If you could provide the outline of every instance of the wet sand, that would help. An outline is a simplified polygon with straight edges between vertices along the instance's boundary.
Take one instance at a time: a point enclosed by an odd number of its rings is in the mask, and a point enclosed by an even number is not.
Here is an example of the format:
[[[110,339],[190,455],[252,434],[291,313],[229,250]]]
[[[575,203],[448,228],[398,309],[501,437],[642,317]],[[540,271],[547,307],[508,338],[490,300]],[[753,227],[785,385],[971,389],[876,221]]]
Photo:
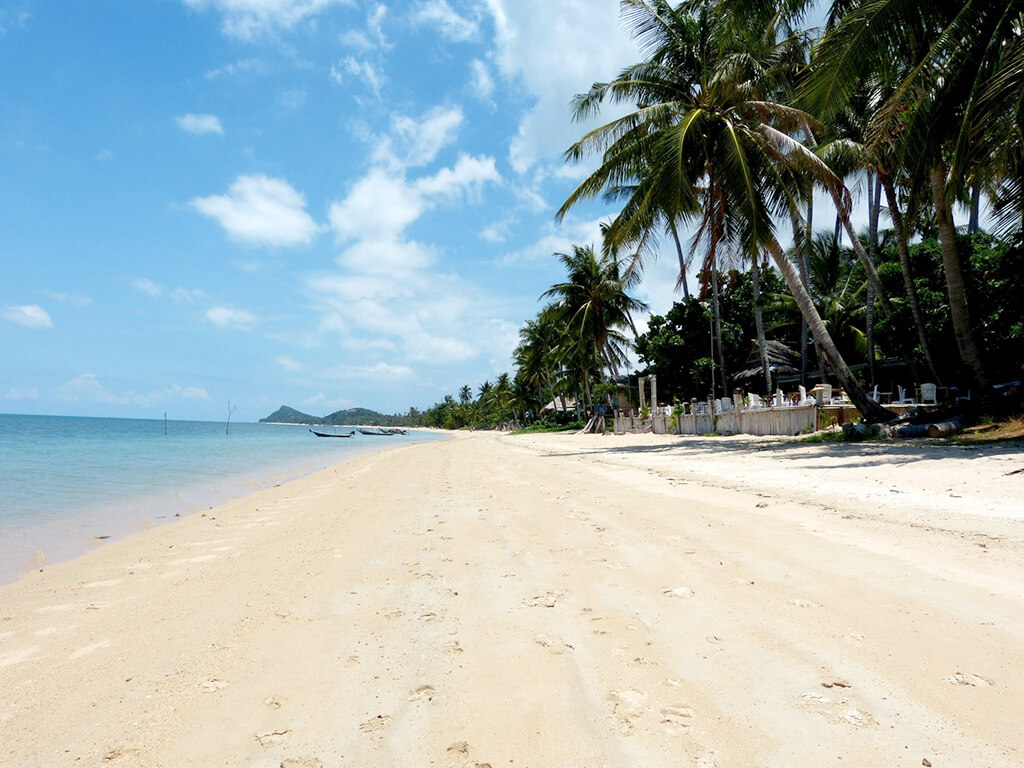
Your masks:
[[[1019,766],[1024,760],[1024,476],[1020,448],[796,444],[790,441],[652,436],[504,436],[476,433],[374,454],[131,537],[0,587],[0,760],[3,766],[468,766],[921,766]]]

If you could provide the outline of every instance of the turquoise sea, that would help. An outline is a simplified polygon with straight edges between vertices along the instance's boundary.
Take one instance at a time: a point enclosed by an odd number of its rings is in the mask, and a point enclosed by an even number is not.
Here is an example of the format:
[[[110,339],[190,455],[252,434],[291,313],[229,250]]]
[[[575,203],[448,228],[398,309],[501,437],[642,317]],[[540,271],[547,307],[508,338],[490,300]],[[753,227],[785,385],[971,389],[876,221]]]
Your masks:
[[[366,453],[412,442],[442,439],[445,435],[428,430],[410,430],[406,436],[355,436],[350,439],[324,439],[313,436],[305,426],[240,423],[208,422],[167,421],[155,420],[14,415],[0,414],[0,583],[8,583],[29,570],[74,557],[110,538],[122,536],[280,483]],[[335,428],[317,428],[329,432]]]

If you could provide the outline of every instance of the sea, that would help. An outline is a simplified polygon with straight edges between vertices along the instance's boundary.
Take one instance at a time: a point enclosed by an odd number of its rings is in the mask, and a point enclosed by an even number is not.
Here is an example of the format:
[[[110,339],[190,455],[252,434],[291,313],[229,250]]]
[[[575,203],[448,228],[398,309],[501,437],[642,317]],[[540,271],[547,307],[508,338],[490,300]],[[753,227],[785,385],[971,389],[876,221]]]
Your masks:
[[[406,435],[378,436],[357,435],[348,439],[316,438],[306,426],[267,424],[0,414],[0,584],[12,582],[24,573],[77,556],[108,541],[238,498],[362,455],[403,444],[443,439],[445,434],[429,430],[409,430]],[[319,432],[349,432],[351,427],[318,427]]]

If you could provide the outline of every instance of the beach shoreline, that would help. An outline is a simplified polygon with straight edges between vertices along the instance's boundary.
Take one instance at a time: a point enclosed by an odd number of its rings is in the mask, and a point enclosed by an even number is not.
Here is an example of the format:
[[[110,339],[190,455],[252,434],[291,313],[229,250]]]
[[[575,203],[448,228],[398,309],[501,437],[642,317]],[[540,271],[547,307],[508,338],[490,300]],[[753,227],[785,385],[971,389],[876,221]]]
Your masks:
[[[129,537],[0,587],[0,764],[7,766],[373,766],[400,764],[558,766],[693,765],[697,766],[940,765],[1018,766],[1024,747],[1024,518],[1020,511],[1024,458],[1019,448],[801,444],[794,441],[642,435],[504,435],[477,432],[441,442],[388,448]]]
[[[0,584],[14,582],[21,574],[73,558],[110,541],[142,531],[335,465],[339,461],[388,447],[378,442],[351,441],[319,443],[313,436],[295,433],[299,441],[275,442],[270,429],[281,425],[238,423],[228,440],[221,425],[205,422],[170,422],[172,436],[169,441],[157,420],[19,416],[20,420],[44,421],[46,436],[9,434],[4,467],[7,493],[0,503]],[[132,456],[126,457],[122,446],[105,444],[104,427],[110,424],[142,424],[150,428],[144,441],[133,443]],[[64,453],[53,452],[48,442],[65,422],[85,423],[94,428],[75,437],[95,441],[83,446],[68,448],[75,440],[62,442]],[[213,427],[212,439],[175,442],[183,431]],[[23,456],[11,456],[12,445],[39,455],[31,466],[20,466]],[[214,445],[223,455],[212,454],[197,473],[195,455],[206,455]],[[437,439],[426,430],[417,430],[408,440]],[[263,443],[254,453],[251,439],[256,434]],[[93,460],[95,455],[110,455],[110,459]],[[139,437],[119,434],[112,439]]]

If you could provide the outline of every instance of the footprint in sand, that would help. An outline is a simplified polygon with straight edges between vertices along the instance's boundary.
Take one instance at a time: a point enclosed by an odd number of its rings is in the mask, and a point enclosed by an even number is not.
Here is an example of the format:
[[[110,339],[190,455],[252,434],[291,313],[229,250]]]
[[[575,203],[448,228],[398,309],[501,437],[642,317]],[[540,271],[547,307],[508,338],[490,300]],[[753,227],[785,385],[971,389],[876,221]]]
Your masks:
[[[283,743],[291,732],[291,729],[282,729],[284,730],[272,731],[262,734],[257,734],[255,738],[260,745],[265,748],[269,748]]]
[[[311,758],[287,758],[280,763],[280,768],[323,768],[323,763],[317,758],[313,757]]]
[[[852,705],[848,699],[835,699],[816,693],[807,693],[799,696],[806,707],[817,712],[833,722],[850,725],[857,727],[868,727],[877,725],[877,721],[868,713]]]
[[[432,685],[421,685],[412,692],[407,699],[408,701],[412,702],[424,700],[431,701],[437,692]]]
[[[364,722],[359,725],[359,730],[365,733],[378,736],[389,728],[393,720],[391,716],[387,715],[379,715]]]
[[[634,729],[634,721],[642,717],[647,709],[645,703],[647,699],[647,693],[634,689],[612,690],[608,695],[608,700],[613,703],[613,714],[618,722],[620,735],[629,735]]]
[[[561,595],[550,591],[542,595],[525,598],[521,601],[524,607],[544,607],[553,608]]]
[[[228,682],[215,678],[200,682],[199,687],[203,692],[210,693],[225,689],[229,686]]]
[[[663,594],[673,597],[682,598],[688,598],[692,597],[696,594],[693,589],[683,586],[685,587],[680,587],[672,588],[666,587],[662,589]]]
[[[670,726],[669,731],[680,731],[684,733],[688,732],[692,727],[696,711],[691,707],[683,705],[674,705],[665,707],[660,710],[661,720],[662,723]]]
[[[819,608],[822,606],[810,600],[802,599],[788,599],[788,604],[795,607],[804,608]]]
[[[969,673],[963,673],[959,671],[948,677],[944,678],[945,682],[955,685],[963,685],[975,687],[990,687],[994,685],[994,682],[980,675]]]
[[[281,708],[283,704],[282,700],[271,696],[264,699],[263,704],[269,708],[276,710]]]
[[[459,641],[455,640],[456,641],[450,641],[444,644],[444,650],[449,653],[456,654],[462,653],[464,649],[460,645]]]
[[[546,635],[538,635],[535,639],[535,643],[545,648],[551,653],[557,655],[563,654],[573,650],[573,646],[567,643],[563,640],[559,638]]]

